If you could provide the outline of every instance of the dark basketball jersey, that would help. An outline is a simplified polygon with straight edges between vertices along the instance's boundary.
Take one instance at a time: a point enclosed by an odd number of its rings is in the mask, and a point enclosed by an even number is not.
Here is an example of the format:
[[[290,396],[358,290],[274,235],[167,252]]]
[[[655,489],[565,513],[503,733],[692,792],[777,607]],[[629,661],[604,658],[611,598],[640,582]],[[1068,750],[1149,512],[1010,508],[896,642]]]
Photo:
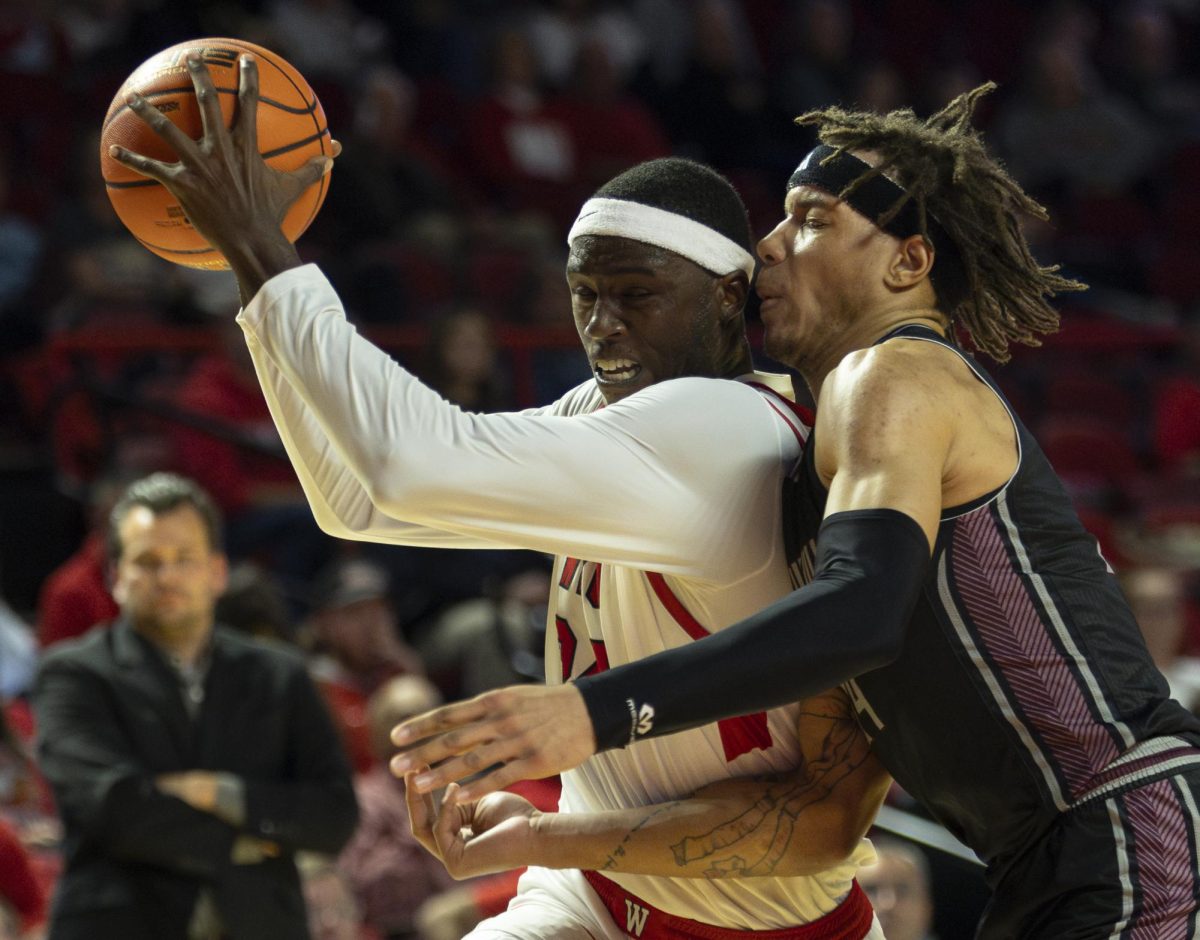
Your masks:
[[[895,661],[848,684],[864,729],[896,781],[989,864],[993,880],[1066,809],[1200,764],[1200,721],[1169,697],[1167,685],[1151,661],[1129,608],[1093,537],[1081,526],[1064,489],[1030,433],[1013,414],[1020,449],[1018,469],[996,493],[943,512],[927,580],[908,628],[902,653]],[[797,581],[810,577],[813,545],[828,495],[816,476],[813,454],[819,443],[815,433],[787,487],[788,549]],[[974,362],[928,328],[907,325],[880,341],[934,341],[955,351],[1000,396],[993,381]]]

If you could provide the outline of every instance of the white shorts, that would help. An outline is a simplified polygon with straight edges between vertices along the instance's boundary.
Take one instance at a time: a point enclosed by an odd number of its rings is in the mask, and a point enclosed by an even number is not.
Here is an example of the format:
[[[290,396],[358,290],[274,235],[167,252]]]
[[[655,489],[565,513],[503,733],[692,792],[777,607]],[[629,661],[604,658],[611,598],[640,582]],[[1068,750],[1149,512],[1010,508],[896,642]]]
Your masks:
[[[518,884],[518,893],[509,903],[507,910],[480,923],[464,940],[628,940],[628,934],[617,928],[607,910],[579,870],[555,870],[531,867],[521,877]]]
[[[644,911],[639,924],[636,906],[628,912],[628,924],[617,924],[605,904],[580,871],[530,868],[520,878],[518,891],[505,912],[481,922],[464,940],[627,940],[639,937],[646,922]],[[861,940],[886,940],[877,918],[873,918],[871,929]],[[747,931],[747,938],[758,932]]]

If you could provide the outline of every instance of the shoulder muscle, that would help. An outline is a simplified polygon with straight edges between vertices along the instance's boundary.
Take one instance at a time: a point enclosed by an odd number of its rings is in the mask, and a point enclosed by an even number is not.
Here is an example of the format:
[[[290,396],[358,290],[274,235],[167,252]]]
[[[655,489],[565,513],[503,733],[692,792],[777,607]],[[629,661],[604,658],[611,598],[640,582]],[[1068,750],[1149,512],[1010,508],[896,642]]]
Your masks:
[[[962,400],[961,382],[944,350],[930,344],[893,342],[852,353],[830,374],[822,390],[817,419],[817,469],[830,491],[827,513],[856,509],[893,508],[914,517],[933,542],[941,508],[941,489]]]

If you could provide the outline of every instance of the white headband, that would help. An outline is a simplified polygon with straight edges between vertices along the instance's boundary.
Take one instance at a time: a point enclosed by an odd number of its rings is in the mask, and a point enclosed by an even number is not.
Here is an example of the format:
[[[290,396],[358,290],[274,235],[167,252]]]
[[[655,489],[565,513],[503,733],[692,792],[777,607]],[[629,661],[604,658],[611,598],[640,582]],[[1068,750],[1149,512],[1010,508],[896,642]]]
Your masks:
[[[624,237],[667,249],[693,261],[706,269],[722,275],[735,270],[742,270],[749,279],[753,279],[755,263],[752,255],[737,243],[708,226],[676,213],[629,200],[608,198],[593,198],[585,202],[568,235],[568,246],[579,236],[592,235]]]

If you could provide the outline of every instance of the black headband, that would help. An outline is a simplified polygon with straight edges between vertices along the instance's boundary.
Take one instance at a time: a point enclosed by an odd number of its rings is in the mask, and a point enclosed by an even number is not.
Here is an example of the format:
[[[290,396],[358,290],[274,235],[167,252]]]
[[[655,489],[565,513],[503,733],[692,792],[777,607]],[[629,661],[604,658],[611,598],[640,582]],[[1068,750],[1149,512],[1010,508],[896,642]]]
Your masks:
[[[881,173],[863,182],[849,194],[845,192],[854,182],[872,169],[870,165],[844,150],[833,160],[827,159],[837,152],[836,148],[825,145],[819,145],[808,153],[790,177],[787,185],[788,191],[800,185],[807,185],[827,192],[841,199],[862,215],[875,223],[907,194],[903,188]],[[914,199],[907,199],[903,206],[887,224],[879,226],[901,239],[920,232],[918,213]]]
[[[790,177],[787,186],[788,191],[800,185],[811,186],[836,196],[856,211],[890,234],[902,239],[922,232],[916,203],[901,186],[882,174],[866,179],[847,195],[846,190],[872,169],[870,165],[850,153],[822,144],[808,153]],[[955,243],[932,215],[927,213],[925,233],[940,253],[944,273],[961,277],[962,267]],[[905,199],[903,205],[887,223],[881,225],[879,220],[901,200]],[[835,159],[826,159],[837,153]]]

